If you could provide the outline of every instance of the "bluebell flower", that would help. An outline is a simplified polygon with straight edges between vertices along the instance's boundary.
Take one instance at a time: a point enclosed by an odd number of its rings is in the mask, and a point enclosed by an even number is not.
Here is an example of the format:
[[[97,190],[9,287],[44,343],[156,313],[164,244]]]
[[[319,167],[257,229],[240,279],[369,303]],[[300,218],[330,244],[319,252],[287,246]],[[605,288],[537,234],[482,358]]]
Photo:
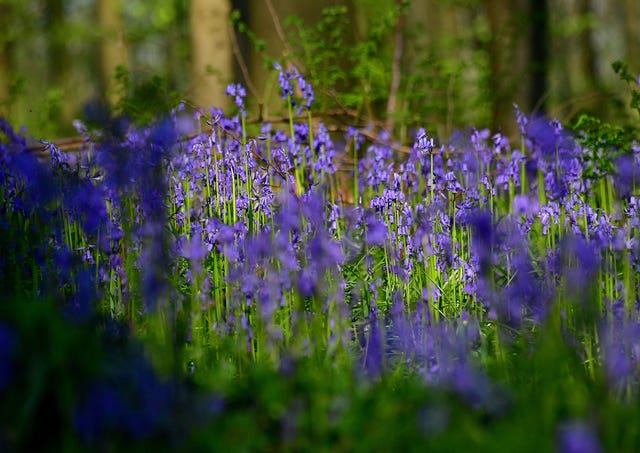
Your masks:
[[[246,96],[246,91],[243,85],[239,84],[229,84],[226,89],[225,93],[229,96],[234,98],[234,102],[243,117],[247,116],[246,108],[244,104],[244,99]]]
[[[81,269],[74,277],[75,292],[67,303],[64,310],[66,315],[75,322],[83,322],[89,320],[94,313],[96,307],[96,303],[99,299],[100,293],[95,276],[95,271],[86,269]]]
[[[635,320],[630,320],[618,317],[611,320],[602,322],[599,331],[601,353],[605,375],[611,388],[617,392],[625,392],[628,388],[634,394],[638,394],[638,377],[640,373],[640,323]]]
[[[613,179],[614,185],[621,199],[627,199],[632,195],[634,195],[634,190],[640,189],[640,166],[633,156],[623,155],[618,158],[616,163],[617,171],[617,177]]]
[[[424,128],[420,128],[416,134],[415,141],[413,145],[413,149],[418,151],[420,156],[426,156],[430,154],[435,146],[434,142],[434,138],[428,135]]]
[[[182,255],[190,261],[194,274],[199,274],[202,270],[205,257],[206,258],[208,250],[207,250],[200,234],[194,234],[183,246],[182,251]]]
[[[14,367],[14,354],[16,353],[18,345],[18,339],[12,329],[4,324],[0,322],[0,391],[4,390],[11,381]]]
[[[72,219],[77,219],[87,234],[92,235],[96,234],[99,228],[103,228],[108,222],[108,216],[105,201],[106,195],[102,187],[92,184],[88,181],[83,181],[76,179],[74,183],[73,178],[67,178],[67,180],[71,179],[71,183],[67,183],[66,191],[64,195],[66,203],[65,207],[68,209]]]
[[[380,321],[377,314],[377,309],[371,309],[368,321],[366,325],[368,332],[364,339],[363,350],[362,366],[367,375],[372,378],[379,378],[382,374],[384,370],[384,338],[385,334],[384,330],[380,328]]]
[[[596,281],[597,274],[600,269],[601,257],[595,243],[588,241],[581,236],[569,236],[564,239],[560,247],[565,263],[566,267],[564,271],[566,275],[567,284],[570,291],[580,294],[580,292],[590,288],[591,284]]]
[[[315,267],[311,266],[302,269],[297,279],[297,287],[298,291],[302,297],[306,298],[311,297],[317,294],[318,290],[318,274]]]
[[[123,438],[135,441],[168,434],[172,417],[172,400],[171,387],[159,379],[149,363],[142,357],[135,354],[129,354],[122,357],[113,357],[109,365],[113,367],[105,371],[105,375],[88,389],[85,397],[81,398],[75,409],[74,420],[74,427],[83,440],[90,446],[108,445],[111,438]]]
[[[326,126],[321,122],[318,126],[317,132],[314,136],[313,148],[316,156],[315,161],[313,164],[315,170],[319,173],[333,174],[338,170],[334,160],[336,155],[336,151]]]
[[[339,243],[331,239],[326,232],[319,232],[308,240],[307,248],[308,256],[312,258],[314,266],[323,271],[333,269],[342,264],[344,260],[344,255]]]
[[[512,204],[512,210],[515,214],[523,216],[529,217],[533,216],[537,214],[539,210],[539,205],[538,198],[527,195],[523,195],[519,194],[514,197]]]
[[[367,211],[365,215],[366,227],[366,243],[370,246],[383,246],[388,238],[388,229],[386,225],[381,221],[377,217],[373,212]]]
[[[538,215],[542,226],[542,234],[544,235],[548,234],[549,228],[553,225],[558,225],[560,217],[560,206],[554,201],[552,201],[541,207]]]
[[[279,62],[275,62],[274,67],[278,72],[278,79],[281,90],[281,95],[283,100],[291,99],[293,103],[294,89],[292,82],[294,78],[293,74],[289,70],[284,70]]]
[[[302,94],[303,103],[298,110],[298,114],[302,113],[301,112],[303,107],[309,110],[315,98],[313,89],[310,83],[306,81],[302,75],[298,73],[297,81],[298,79],[298,86]]]
[[[604,451],[600,443],[596,432],[590,425],[582,421],[570,421],[559,426],[557,434],[557,445],[559,453],[600,453]]]
[[[470,225],[473,230],[473,247],[479,259],[480,273],[487,274],[490,270],[493,263],[493,252],[496,244],[495,227],[491,215],[485,211],[478,210],[470,219]]]

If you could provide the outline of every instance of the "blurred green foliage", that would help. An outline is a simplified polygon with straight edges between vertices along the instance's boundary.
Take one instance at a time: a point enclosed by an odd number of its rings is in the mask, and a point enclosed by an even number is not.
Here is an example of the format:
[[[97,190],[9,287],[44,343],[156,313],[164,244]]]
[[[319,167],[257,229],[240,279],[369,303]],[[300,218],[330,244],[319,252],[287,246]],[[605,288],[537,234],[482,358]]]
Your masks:
[[[288,59],[297,64],[314,87],[316,94],[315,113],[348,109],[352,125],[385,120],[394,68],[392,64],[398,20],[402,21],[403,50],[400,65],[401,80],[391,121],[397,137],[406,142],[412,128],[425,126],[438,137],[446,138],[455,130],[472,125],[482,127],[492,125],[492,105],[498,98],[512,102],[525,78],[513,64],[505,68],[499,76],[506,80],[500,84],[504,92],[498,92],[492,73],[490,49],[493,38],[485,2],[478,0],[433,0],[429,17],[409,18],[418,2],[389,0],[352,0],[347,2],[330,2],[316,21],[303,20],[299,17],[279,18],[286,26],[289,54],[276,50],[269,37],[257,35],[246,22],[250,19],[235,9],[230,19],[239,35],[241,51],[251,50],[262,55],[266,63],[260,67],[248,67],[250,77],[271,68],[274,61]],[[46,2],[41,0],[1,0],[0,5],[0,46],[11,54],[9,81],[0,103],[0,113],[19,126],[24,125],[36,137],[74,135],[71,120],[80,116],[85,101],[110,94],[100,92],[99,44],[107,34],[97,23],[95,2],[76,0],[65,1],[64,20],[47,31]],[[177,96],[189,97],[189,0],[122,1],[122,20],[129,57],[127,68],[128,80],[124,82],[122,73],[106,75],[129,84],[125,92],[129,100],[121,100],[119,107],[136,116],[140,114],[132,104],[143,91],[168,101],[151,101],[151,111],[172,104]],[[571,121],[583,113],[617,124],[626,124],[625,97],[614,91],[604,75],[566,76],[567,62],[554,54],[547,70],[550,79],[549,106],[580,105],[579,93],[564,93],[568,78],[585,85],[585,96],[599,93],[600,104],[566,108]],[[559,55],[566,51],[558,41],[573,42],[584,34],[598,32],[599,15],[591,8],[579,14],[565,17],[567,6],[553,5],[549,34]],[[48,39],[63,40],[70,64],[62,86],[50,77]],[[637,86],[637,81],[625,63],[613,67],[629,85]],[[517,16],[518,30],[524,34],[530,23],[526,17]],[[640,92],[630,91],[632,108],[640,108]],[[467,26],[446,28],[461,17]],[[237,1],[234,5],[247,12],[251,5]],[[256,91],[273,90],[272,86],[256,86]],[[436,14],[445,24],[434,27]],[[259,20],[272,21],[270,16]]]
[[[125,116],[139,126],[149,125],[157,118],[168,113],[179,104],[181,97],[176,91],[170,90],[166,79],[156,74],[131,74],[125,66],[119,66],[116,71],[115,77],[120,100],[115,105],[115,113]]]
[[[635,109],[640,115],[640,91],[639,87],[640,83],[640,76],[635,77],[630,73],[627,62],[618,60],[612,63],[612,67],[615,73],[624,81],[629,85],[631,92],[631,99],[629,105],[632,109]]]

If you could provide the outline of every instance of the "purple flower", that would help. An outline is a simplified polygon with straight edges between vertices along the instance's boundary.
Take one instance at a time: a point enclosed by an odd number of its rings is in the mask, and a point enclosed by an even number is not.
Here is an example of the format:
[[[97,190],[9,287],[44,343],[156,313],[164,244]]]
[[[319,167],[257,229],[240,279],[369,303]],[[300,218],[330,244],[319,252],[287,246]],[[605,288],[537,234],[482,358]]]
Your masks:
[[[388,229],[386,225],[378,219],[376,215],[372,211],[367,211],[365,215],[366,227],[366,239],[367,245],[372,246],[383,246],[388,238]]]
[[[337,168],[334,161],[336,153],[334,146],[326,126],[321,122],[318,126],[318,130],[314,137],[313,149],[317,157],[313,167],[317,172],[322,173],[332,174],[336,172]]]
[[[297,114],[300,114],[303,107],[309,110],[314,100],[314,92],[311,84],[306,81],[300,74],[298,77],[298,85],[302,94],[303,103],[299,109]]]
[[[53,175],[51,169],[33,155],[24,152],[10,153],[2,163],[7,168],[3,172],[2,178],[7,179],[11,186],[10,191],[16,195],[12,208],[21,210],[29,213],[34,212],[45,215],[51,211],[51,204],[61,197],[60,187]]]
[[[26,147],[26,139],[23,135],[16,133],[10,124],[6,119],[0,117],[0,132],[7,138],[6,143],[4,140],[0,140],[0,160],[4,161],[8,154],[22,152]]]
[[[302,297],[306,298],[314,296],[318,290],[318,275],[314,268],[310,267],[308,268],[304,268],[300,273],[297,280],[297,287],[298,291]]]
[[[11,328],[0,323],[0,392],[10,383],[13,372],[13,357],[18,345],[16,336]]]
[[[307,254],[313,261],[314,266],[323,271],[335,268],[343,263],[344,257],[342,250],[339,243],[329,238],[327,232],[319,232],[308,241],[307,250]]]
[[[383,372],[384,362],[384,354],[383,343],[384,331],[380,329],[380,321],[377,315],[377,310],[371,310],[367,326],[368,334],[363,345],[363,368],[369,377],[376,378],[381,376]]]
[[[64,310],[66,315],[76,322],[82,322],[90,319],[94,309],[94,304],[98,301],[100,296],[95,276],[95,272],[87,269],[81,269],[74,278],[75,292],[68,302]]]
[[[194,273],[198,274],[202,271],[202,267],[208,251],[201,237],[200,232],[191,237],[184,245],[182,249],[183,256],[189,260],[191,264]]]
[[[422,157],[423,156],[428,155],[434,148],[434,137],[429,137],[427,133],[424,128],[420,128],[417,133],[415,141],[413,147],[413,149],[418,151]]]
[[[518,108],[517,104],[514,103],[513,105],[515,113],[516,119],[521,135],[525,135],[529,120],[525,114]]]
[[[512,210],[515,214],[530,217],[538,213],[539,207],[539,203],[537,198],[532,196],[524,195],[515,195],[512,206]]]
[[[560,216],[560,207],[557,202],[552,201],[545,205],[540,208],[539,214],[540,221],[542,225],[542,234],[547,236],[550,225],[558,225]]]
[[[527,125],[526,136],[532,146],[536,151],[541,152],[544,157],[554,157],[557,149],[557,138],[556,131],[552,124],[543,118],[537,118],[530,121]]]
[[[239,84],[231,84],[227,86],[225,93],[227,95],[234,98],[234,102],[243,117],[247,116],[246,108],[244,104],[244,99],[246,96],[246,90],[242,85],[238,83]]]
[[[599,453],[604,451],[598,439],[597,434],[590,425],[582,421],[572,421],[563,424],[559,427],[557,439],[558,451],[562,453]]]
[[[479,272],[486,275],[489,271],[493,263],[493,249],[496,244],[495,229],[491,215],[486,211],[482,211],[478,210],[470,217],[469,222],[473,232],[473,247],[479,260]]]
[[[74,427],[83,440],[90,445],[105,445],[110,438],[122,436],[133,440],[144,439],[170,429],[169,421],[172,417],[171,387],[159,380],[150,364],[143,357],[133,355],[129,356],[112,358],[113,368],[106,370],[103,377],[91,387],[75,408]]]
[[[637,386],[640,375],[640,323],[634,320],[615,319],[603,323],[600,329],[601,351],[605,374],[610,385],[617,391],[624,391],[628,385],[633,385],[631,389],[635,394],[638,390]]]
[[[531,317],[532,321],[538,324],[542,323],[546,317],[553,294],[553,290],[546,285],[543,279],[537,277],[531,261],[525,251],[522,251],[513,258],[514,276],[508,286],[493,299],[493,307],[500,318],[512,326],[519,326],[524,317]]]
[[[291,82],[294,77],[290,71],[285,71],[279,62],[274,62],[274,68],[279,72],[278,79],[281,90],[281,95],[283,100],[291,99],[294,94],[294,90],[292,82]]]
[[[480,331],[477,321],[464,313],[460,318],[453,321],[434,324],[431,320],[428,310],[421,309],[411,316],[398,307],[392,309],[391,346],[391,353],[400,353],[408,365],[415,366],[428,382],[458,394],[474,408],[482,408],[494,412],[502,411],[506,402],[504,397],[485,374],[477,367],[472,358],[472,354],[480,339]]]
[[[68,184],[64,196],[72,218],[78,219],[88,234],[95,234],[99,228],[104,227],[108,221],[108,217],[105,202],[106,195],[103,190],[103,187],[98,187],[87,181],[76,180],[75,185],[74,183]]]
[[[621,198],[628,199],[633,193],[634,189],[640,187],[640,166],[633,156],[624,155],[619,157],[616,163],[617,165],[617,176],[614,180],[614,184]]]
[[[593,288],[593,283],[596,282],[597,274],[600,268],[601,257],[596,246],[592,241],[588,241],[581,236],[569,236],[563,240],[560,248],[565,266],[564,272],[566,276],[567,284],[569,291],[574,294],[585,294],[587,290]]]

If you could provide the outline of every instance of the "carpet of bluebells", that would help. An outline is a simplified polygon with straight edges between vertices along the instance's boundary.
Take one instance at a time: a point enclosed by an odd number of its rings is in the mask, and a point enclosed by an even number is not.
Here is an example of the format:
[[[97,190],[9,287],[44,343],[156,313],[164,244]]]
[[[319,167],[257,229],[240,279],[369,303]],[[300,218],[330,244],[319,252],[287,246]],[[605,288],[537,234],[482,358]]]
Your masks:
[[[87,107],[87,117],[101,128],[75,123],[86,142],[78,153],[65,153],[45,141],[46,154],[29,152],[26,139],[2,119],[0,123],[0,397],[0,451],[125,451],[146,449],[200,451],[458,451],[634,451],[640,444],[640,211],[640,144],[630,144],[630,152],[590,147],[556,121],[515,112],[521,135],[515,144],[499,133],[473,129],[455,134],[442,146],[423,129],[415,130],[413,146],[398,147],[389,134],[351,128],[341,134],[312,117],[313,89],[298,72],[277,67],[288,123],[248,125],[243,86],[229,85],[236,113],[230,117],[216,109],[193,112],[181,107],[147,127],[137,127],[94,104]]]

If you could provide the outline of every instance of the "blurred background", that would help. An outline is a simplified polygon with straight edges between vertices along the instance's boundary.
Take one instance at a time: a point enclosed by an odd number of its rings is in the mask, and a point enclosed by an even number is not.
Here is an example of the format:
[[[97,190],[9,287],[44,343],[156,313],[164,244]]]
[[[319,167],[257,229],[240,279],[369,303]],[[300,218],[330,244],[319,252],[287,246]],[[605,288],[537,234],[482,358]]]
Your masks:
[[[408,129],[420,124],[439,137],[447,137],[457,128],[473,125],[515,134],[513,102],[526,113],[541,112],[571,123],[583,112],[623,126],[638,121],[629,107],[629,88],[610,67],[615,60],[625,61],[633,74],[640,72],[640,2],[636,0],[390,0],[86,0],[0,0],[0,113],[18,127],[26,126],[29,136],[50,138],[75,135],[71,120],[82,117],[84,104],[91,99],[110,104],[114,110],[142,111],[141,121],[186,99],[193,105],[235,108],[223,91],[229,82],[239,82],[247,87],[250,118],[270,118],[282,108],[274,62],[279,61],[286,67],[296,66],[313,84],[316,94],[313,115],[338,117],[347,124],[362,125],[375,120],[401,136]]]

